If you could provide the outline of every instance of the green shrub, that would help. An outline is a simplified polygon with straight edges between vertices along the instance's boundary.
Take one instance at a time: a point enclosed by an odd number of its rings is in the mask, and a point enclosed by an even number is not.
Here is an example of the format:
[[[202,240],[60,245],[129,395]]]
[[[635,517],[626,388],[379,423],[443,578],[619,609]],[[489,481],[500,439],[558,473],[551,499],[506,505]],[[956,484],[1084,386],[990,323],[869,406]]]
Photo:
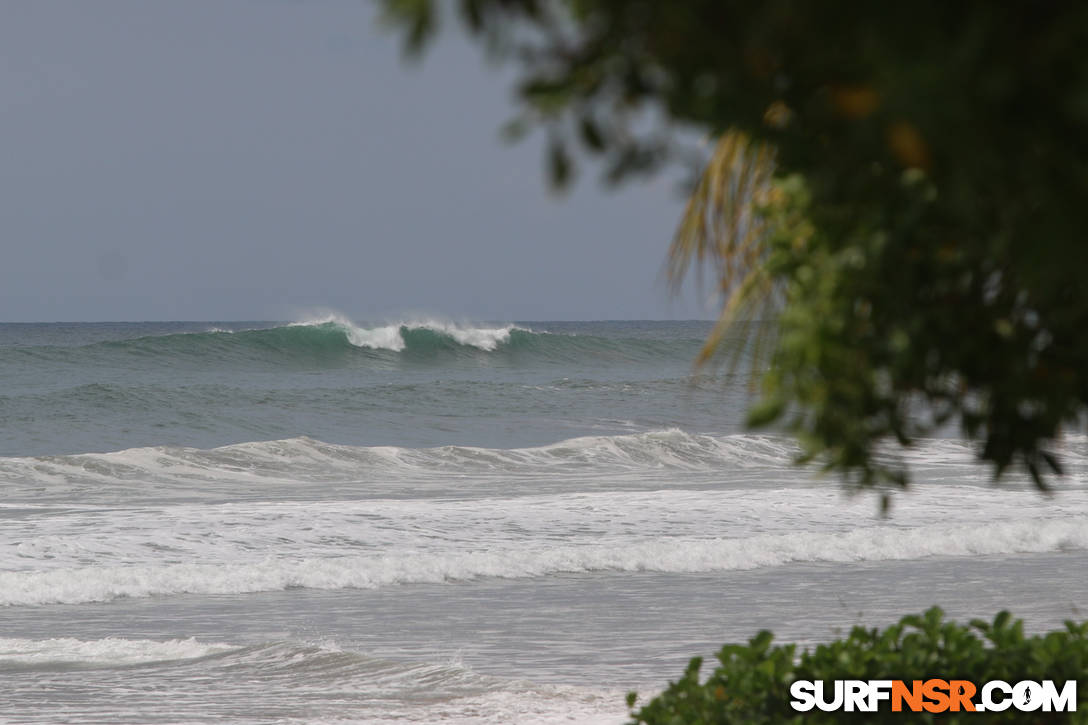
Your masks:
[[[965,626],[944,620],[943,611],[935,606],[922,615],[910,615],[885,630],[855,627],[847,637],[797,654],[796,645],[772,645],[773,634],[763,630],[745,645],[727,645],[716,655],[720,664],[705,682],[700,682],[701,657],[692,659],[681,678],[642,708],[631,713],[634,723],[653,725],[868,722],[906,723],[929,722],[955,723],[1036,722],[1088,723],[1088,632],[1088,623],[1066,622],[1064,630],[1025,638],[1022,620],[1013,620],[1007,611],[999,613],[990,624],[978,619]],[[791,706],[790,685],[797,680],[823,681],[829,689],[833,680],[927,680],[932,678],[968,680],[980,686],[993,679],[1008,682],[1053,680],[1060,687],[1068,680],[1079,680],[1075,712],[1021,712],[1012,707],[1002,712],[892,712],[888,700],[875,712],[824,712],[818,709],[798,713]],[[630,693],[626,702],[633,709],[638,695]]]

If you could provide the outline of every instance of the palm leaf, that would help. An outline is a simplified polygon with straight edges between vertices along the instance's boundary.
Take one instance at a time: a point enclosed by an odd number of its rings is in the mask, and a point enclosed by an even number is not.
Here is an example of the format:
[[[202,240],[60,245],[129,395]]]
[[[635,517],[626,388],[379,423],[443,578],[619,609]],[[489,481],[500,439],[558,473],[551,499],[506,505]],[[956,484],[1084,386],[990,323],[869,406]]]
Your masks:
[[[694,191],[689,199],[668,253],[667,272],[670,284],[675,292],[692,268],[704,273],[709,266],[717,280],[717,287],[723,301],[721,312],[696,360],[696,367],[706,364],[722,351],[725,335],[741,320],[758,320],[775,309],[774,284],[765,266],[769,228],[768,217],[760,210],[771,198],[773,187],[774,153],[767,144],[752,141],[746,134],[734,130],[726,133],[719,139]],[[733,366],[751,341],[753,351],[753,369],[766,348],[765,334],[767,326],[749,325],[738,346],[731,346]],[[749,335],[758,328],[753,340]]]

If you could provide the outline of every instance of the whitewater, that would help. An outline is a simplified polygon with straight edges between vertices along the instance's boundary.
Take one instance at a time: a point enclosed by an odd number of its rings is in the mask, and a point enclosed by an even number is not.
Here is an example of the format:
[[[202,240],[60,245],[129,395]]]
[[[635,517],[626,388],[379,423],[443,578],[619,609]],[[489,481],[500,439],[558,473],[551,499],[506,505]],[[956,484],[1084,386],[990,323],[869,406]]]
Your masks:
[[[1010,471],[996,488],[972,445],[954,433],[883,455],[910,468],[912,489],[892,494],[891,516],[882,516],[876,496],[846,494],[837,479],[794,465],[799,449],[786,435],[743,428],[750,381],[744,369],[691,370],[708,322],[470,322],[425,318],[364,322],[331,313],[301,321],[0,324],[0,680],[4,691],[0,722],[282,722],[621,723],[627,690],[650,695],[680,674],[687,659],[770,628],[788,641],[819,643],[856,624],[880,625],[937,603],[964,620],[1010,609],[1034,631],[1086,616],[1088,550],[1088,437],[1075,433],[1053,445],[1067,472],[1048,497],[1035,492],[1023,471]]]

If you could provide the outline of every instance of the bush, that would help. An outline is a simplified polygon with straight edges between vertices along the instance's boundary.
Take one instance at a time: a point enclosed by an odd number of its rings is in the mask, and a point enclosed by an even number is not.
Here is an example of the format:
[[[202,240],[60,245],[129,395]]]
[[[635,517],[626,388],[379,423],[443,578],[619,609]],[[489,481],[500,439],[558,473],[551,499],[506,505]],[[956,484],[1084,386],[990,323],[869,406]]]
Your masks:
[[[993,679],[1008,682],[1053,680],[1060,690],[1065,681],[1088,677],[1088,623],[1065,622],[1065,630],[1025,638],[1022,620],[1013,620],[1007,611],[999,613],[991,623],[978,619],[965,626],[944,620],[942,610],[935,606],[922,615],[910,615],[885,630],[855,627],[847,637],[796,654],[796,645],[772,645],[773,633],[763,630],[745,645],[727,645],[716,655],[720,664],[704,683],[700,683],[701,658],[693,658],[681,678],[642,708],[632,712],[632,724],[661,725],[697,724],[708,725],[775,723],[887,722],[892,723],[939,722],[950,723],[1043,722],[1088,723],[1088,682],[1079,682],[1075,712],[1021,712],[1013,708],[1000,712],[948,712],[937,715],[926,712],[892,712],[887,700],[877,712],[797,712],[791,708],[790,685],[796,680],[824,681],[828,689],[834,679],[925,681],[932,678],[968,680],[980,686]],[[628,694],[627,705],[634,708],[637,694]]]

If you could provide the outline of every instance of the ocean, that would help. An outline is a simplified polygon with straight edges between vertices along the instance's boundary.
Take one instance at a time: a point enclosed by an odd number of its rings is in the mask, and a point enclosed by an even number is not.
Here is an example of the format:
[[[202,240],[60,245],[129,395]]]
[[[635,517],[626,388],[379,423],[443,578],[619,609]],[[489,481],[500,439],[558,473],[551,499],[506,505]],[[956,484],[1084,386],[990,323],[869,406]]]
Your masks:
[[[0,721],[11,723],[622,723],[628,690],[650,697],[682,672],[687,660],[772,628],[779,640],[815,644],[859,625],[882,626],[936,603],[959,620],[1010,610],[1033,632],[1088,615],[1088,438],[1075,434],[1058,443],[1068,474],[1044,497],[1014,470],[996,487],[969,443],[951,435],[888,454],[909,463],[914,483],[883,518],[875,495],[846,496],[837,478],[792,465],[797,446],[783,434],[746,432],[742,417],[751,392],[746,369],[714,368],[693,374],[692,363],[711,326],[706,322],[524,322],[509,324],[414,320],[369,325],[334,315],[303,322],[0,323]]]

